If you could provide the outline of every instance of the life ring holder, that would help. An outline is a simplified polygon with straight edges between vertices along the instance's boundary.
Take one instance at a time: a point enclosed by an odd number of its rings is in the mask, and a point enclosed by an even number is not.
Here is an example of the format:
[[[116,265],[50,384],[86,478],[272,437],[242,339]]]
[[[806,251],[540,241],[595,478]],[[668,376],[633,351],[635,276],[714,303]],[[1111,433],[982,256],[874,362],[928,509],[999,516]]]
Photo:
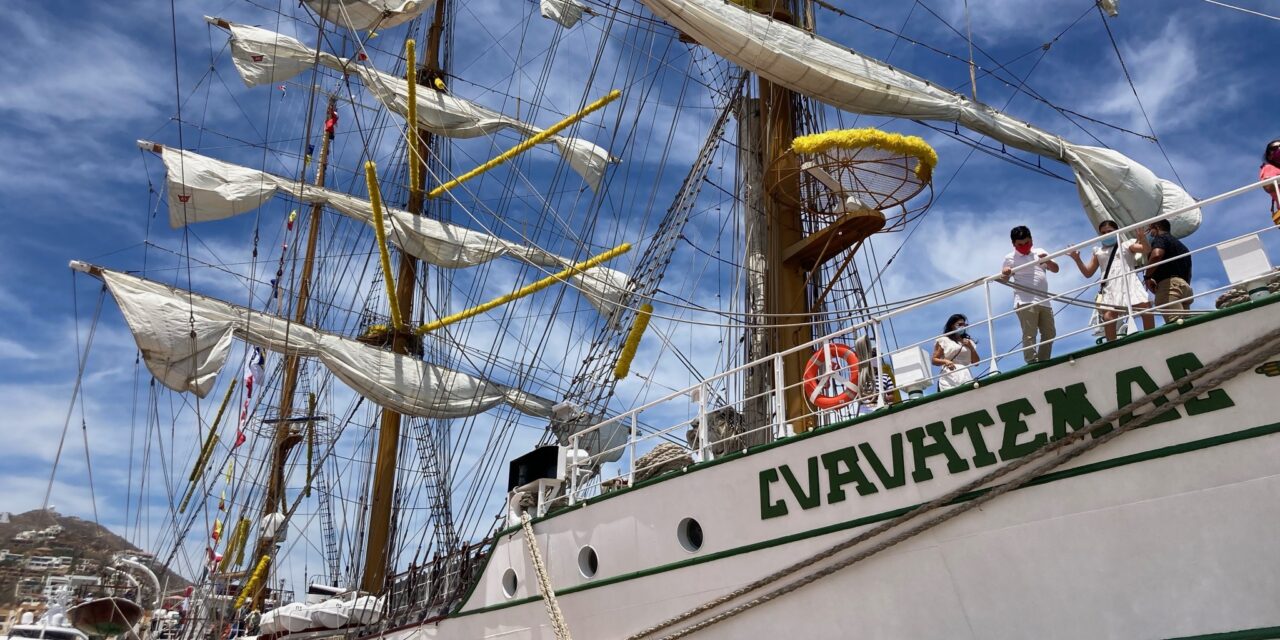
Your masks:
[[[808,360],[803,373],[803,387],[805,396],[809,403],[822,410],[832,410],[852,403],[858,398],[858,359],[853,349],[842,343],[825,343]],[[834,384],[838,385],[839,393],[831,394],[823,393]]]

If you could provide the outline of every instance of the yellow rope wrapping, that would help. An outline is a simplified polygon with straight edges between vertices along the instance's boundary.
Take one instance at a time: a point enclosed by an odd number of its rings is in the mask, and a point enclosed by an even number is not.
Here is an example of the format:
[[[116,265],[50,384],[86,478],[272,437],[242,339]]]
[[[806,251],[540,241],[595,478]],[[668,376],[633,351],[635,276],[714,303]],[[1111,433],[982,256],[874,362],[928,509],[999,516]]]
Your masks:
[[[416,43],[414,39],[408,39],[405,44],[406,64],[406,75],[408,95],[407,100],[407,124],[406,128],[407,142],[407,154],[409,169],[409,188],[411,192],[416,191],[420,186],[419,176],[420,164],[417,157],[418,151],[418,133],[416,99]]]
[[[932,172],[938,161],[937,153],[929,144],[920,137],[891,133],[872,128],[835,130],[794,138],[791,149],[798,154],[811,154],[820,153],[833,148],[855,149],[869,147],[901,154],[919,160],[914,172],[920,180],[927,183],[931,181]]]
[[[438,77],[434,79],[434,85],[437,90],[442,91],[446,91],[446,86],[442,79]]]
[[[423,325],[416,329],[418,336],[485,312],[498,306],[529,295],[560,281],[581,273],[630,250],[630,243],[624,243],[612,249],[526,286],[477,306]]]
[[[401,317],[395,290],[394,278],[392,273],[389,252],[387,246],[380,192],[376,175],[376,165],[372,160],[365,163],[365,170],[377,241],[384,278],[384,282],[387,292],[392,325],[397,328],[404,326]]]
[[[243,561],[243,552],[248,531],[249,520],[241,517],[233,530],[223,557],[218,568],[218,572],[226,572],[230,567],[234,561],[237,565]],[[238,556],[239,559],[234,559]]]
[[[249,518],[241,517],[237,525],[237,529],[240,533],[239,543],[235,551],[235,557],[234,564],[238,567],[244,563],[244,557],[248,539],[249,529],[251,522]]]
[[[243,605],[245,600],[256,590],[264,572],[270,559],[270,555],[263,555],[259,560],[249,580],[248,580],[233,604],[233,610],[239,609]]]
[[[197,488],[197,484],[219,439],[216,432],[234,389],[239,381],[233,378],[229,385],[219,408],[211,425],[209,433],[202,447],[199,455],[190,475],[190,485],[179,506],[179,513],[183,513]]]
[[[428,198],[436,198],[453,188],[495,167],[545,141],[559,132],[607,105],[621,96],[621,92],[615,89],[605,96],[593,102],[581,111],[562,120],[551,127],[538,133],[498,156],[474,169],[434,189],[428,194]]]
[[[650,321],[653,309],[651,304],[645,303],[640,309],[636,319],[626,339],[614,371],[615,379],[621,380],[628,375],[630,366],[635,356],[642,337]]]

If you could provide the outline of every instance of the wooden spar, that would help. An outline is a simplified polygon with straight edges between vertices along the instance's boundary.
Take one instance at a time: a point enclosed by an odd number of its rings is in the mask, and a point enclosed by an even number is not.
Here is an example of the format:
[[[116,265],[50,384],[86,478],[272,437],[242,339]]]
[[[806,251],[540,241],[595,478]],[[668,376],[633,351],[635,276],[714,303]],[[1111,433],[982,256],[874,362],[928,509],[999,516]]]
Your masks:
[[[315,412],[317,401],[315,393],[308,393],[308,411],[307,416],[312,419],[307,421],[306,430],[306,483],[304,489],[304,495],[310,498],[314,473],[313,464],[314,466],[315,432],[316,427]]]
[[[394,411],[382,409],[376,459],[370,496],[366,546],[360,590],[376,594],[384,591],[392,544],[391,531],[396,465],[402,415]],[[446,0],[438,0],[417,80],[438,82],[440,78],[441,42],[444,28]],[[422,181],[425,175],[425,165],[433,139],[430,132],[419,130],[416,153],[409,152],[408,161],[420,164],[415,174],[420,184],[411,184],[406,209],[412,214],[421,214],[424,202]],[[401,250],[397,286],[397,301],[404,318],[412,319],[418,261]],[[393,330],[392,351],[402,355],[410,352],[410,332]],[[413,127],[418,124],[410,119],[408,126]]]
[[[526,139],[507,151],[470,171],[434,189],[428,194],[428,198],[436,198],[457,186],[504,163],[514,157],[549,139],[559,132],[612,102],[621,96],[621,92],[615,89],[603,97],[593,102],[577,113],[571,115],[552,126]]]
[[[630,243],[625,243],[580,263],[575,264],[555,274],[543,278],[512,292],[458,313],[422,325],[415,330],[418,335],[424,334],[485,312],[498,306],[532,294],[540,290],[597,266],[602,263],[629,251],[631,247]]]
[[[784,258],[786,249],[802,241],[805,237],[799,208],[784,202],[801,202],[799,173],[784,163],[796,163],[795,155],[787,154],[796,131],[794,107],[797,101],[796,93],[759,77],[758,86],[762,113],[760,141],[764,165],[789,177],[775,183],[775,188],[764,196],[765,215],[772,232],[766,243],[765,307],[771,324],[778,325],[772,329],[774,352],[781,352],[811,341],[814,337],[808,300],[809,284],[805,268]],[[783,357],[783,380],[774,380],[774,385],[785,385],[786,416],[796,432],[809,431],[815,424],[812,417],[802,417],[810,412],[802,390],[803,372],[808,356],[803,350]],[[756,4],[756,10],[790,24],[794,20],[784,0],[772,0]],[[781,157],[783,164],[774,163]]]
[[[284,467],[292,448],[300,442],[301,436],[293,430],[292,423],[287,420],[277,424],[273,439],[272,458],[262,512],[264,517],[278,511],[283,500],[284,484]],[[312,205],[308,222],[308,237],[295,306],[293,320],[300,324],[304,323],[309,302],[319,234],[323,204],[318,202]],[[278,406],[280,417],[287,418],[292,414],[294,393],[297,385],[300,359],[298,355],[287,355],[284,364],[284,372]],[[322,138],[320,153],[317,161],[314,185],[324,187],[331,144],[330,136],[326,132]],[[262,558],[269,572],[270,558],[266,540],[259,540],[254,556]],[[254,608],[261,609],[264,592],[260,589],[251,594]],[[329,96],[325,114],[332,113],[336,106],[336,94]]]

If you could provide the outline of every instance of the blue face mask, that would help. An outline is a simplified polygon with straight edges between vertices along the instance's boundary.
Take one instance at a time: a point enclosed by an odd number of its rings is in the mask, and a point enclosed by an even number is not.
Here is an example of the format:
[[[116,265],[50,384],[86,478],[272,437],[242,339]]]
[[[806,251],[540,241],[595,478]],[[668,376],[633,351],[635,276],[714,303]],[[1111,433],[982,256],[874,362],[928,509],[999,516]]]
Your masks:
[[[1152,233],[1148,232],[1146,235],[1146,237],[1148,244],[1153,243],[1156,236]]]
[[[1110,247],[1115,245],[1117,241],[1116,236],[1112,235],[1114,236],[1109,236],[1102,239],[1101,244],[1105,247]]]

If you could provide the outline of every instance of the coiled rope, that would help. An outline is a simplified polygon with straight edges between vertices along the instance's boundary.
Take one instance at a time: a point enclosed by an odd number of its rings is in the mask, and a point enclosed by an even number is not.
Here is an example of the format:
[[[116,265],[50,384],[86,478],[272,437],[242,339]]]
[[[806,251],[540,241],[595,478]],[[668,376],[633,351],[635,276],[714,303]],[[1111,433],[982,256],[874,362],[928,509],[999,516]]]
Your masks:
[[[787,577],[852,547],[908,523],[913,519],[937,511],[932,516],[869,548],[720,613],[662,636],[662,640],[674,640],[694,633],[785,595],[889,548],[914,536],[1025,485],[1047,472],[1131,430],[1144,426],[1157,416],[1219,387],[1232,378],[1280,353],[1280,328],[1277,328],[1198,369],[1104,416],[1098,420],[1007,465],[985,475],[881,525],[752,582],[736,590],[630,636],[626,640],[643,640],[660,631],[710,611]],[[950,504],[964,495],[1027,466],[1021,475],[966,502],[956,505]],[[1109,431],[1103,430],[1121,417],[1152,404],[1152,410],[1132,418]],[[1080,441],[1103,429],[1089,443]],[[1167,404],[1155,407],[1154,400],[1167,399]],[[1177,391],[1171,400],[1165,395]]]

